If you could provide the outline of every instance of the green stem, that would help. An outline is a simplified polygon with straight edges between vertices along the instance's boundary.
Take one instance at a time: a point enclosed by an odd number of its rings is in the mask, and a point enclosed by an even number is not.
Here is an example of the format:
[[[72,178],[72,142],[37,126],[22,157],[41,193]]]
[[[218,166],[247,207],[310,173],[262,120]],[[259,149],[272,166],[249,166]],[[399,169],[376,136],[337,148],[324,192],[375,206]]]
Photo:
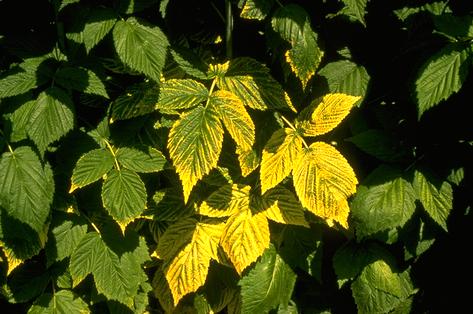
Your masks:
[[[284,122],[293,130],[296,132],[301,139],[303,144],[305,148],[309,148],[308,144],[306,142],[302,136],[299,133],[295,126],[287,119],[284,116],[280,115],[279,115]]]
[[[233,19],[231,1],[229,0],[225,0],[225,8],[226,20],[225,18],[226,26],[225,40],[226,44],[226,55],[227,59],[231,59],[233,55],[233,40],[232,36],[233,30]]]
[[[106,145],[113,156],[114,157],[115,165],[117,170],[120,171],[120,167],[118,162],[116,156],[115,152],[111,144],[106,140],[105,141]]]
[[[8,150],[11,151],[9,152],[13,154],[14,153],[12,148],[7,140],[5,138],[5,145],[6,143]],[[4,138],[5,137],[5,133],[0,129],[0,136],[1,134]]]
[[[210,102],[210,98],[214,90],[216,85],[216,81],[217,81],[215,77],[212,82],[211,86],[209,90],[209,95],[206,102],[205,107],[206,108],[207,108]]]

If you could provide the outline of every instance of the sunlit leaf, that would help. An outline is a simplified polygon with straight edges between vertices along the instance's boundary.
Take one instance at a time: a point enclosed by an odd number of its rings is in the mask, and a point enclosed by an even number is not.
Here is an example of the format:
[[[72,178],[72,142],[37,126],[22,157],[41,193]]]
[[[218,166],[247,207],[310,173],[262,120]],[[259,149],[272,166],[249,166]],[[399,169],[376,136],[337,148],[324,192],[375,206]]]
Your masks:
[[[36,300],[28,311],[29,314],[45,314],[68,313],[78,313],[82,314],[91,313],[86,303],[79,297],[69,290],[60,290],[52,294],[48,293],[43,294]]]
[[[120,147],[116,153],[116,157],[119,163],[124,167],[130,170],[137,172],[147,173],[152,172],[157,172],[163,170],[165,165],[166,165],[167,161],[163,154],[159,151],[151,147],[144,148],[143,150],[135,148],[127,147]]]
[[[246,186],[234,184],[228,184],[221,187],[213,193],[203,202],[199,208],[199,214],[210,217],[214,217],[218,218],[223,217],[227,217],[234,214],[237,214],[239,210],[248,208],[249,202],[250,186]]]
[[[242,9],[241,7],[240,17],[247,19],[264,20],[267,15],[269,14],[272,7],[274,3],[274,0],[245,0]]]
[[[300,203],[292,192],[285,188],[281,187],[277,187],[270,190],[263,195],[261,199],[262,210],[263,210],[267,218],[276,222],[284,224],[301,225],[299,226],[309,227],[309,225],[305,219],[304,215],[304,211]]]
[[[172,127],[169,134],[168,147],[173,164],[182,182],[184,193],[184,198],[186,203],[194,185],[205,175],[215,168],[221,151],[223,139],[223,129],[217,113],[211,108],[205,108],[202,106],[198,106],[191,111],[182,115],[182,117]]]
[[[346,228],[348,228],[348,220],[349,208],[347,202],[347,198],[355,193],[358,181],[353,170],[344,157],[332,146],[321,142],[315,142],[308,148],[303,150],[301,157],[297,160],[294,166],[293,175],[294,186],[297,194],[303,206],[316,215],[331,221],[332,220],[336,221]]]
[[[76,166],[74,167],[71,179],[71,185],[70,192],[73,192],[76,188],[81,188],[98,180],[104,176],[114,165],[114,157],[108,149],[95,149],[83,155],[77,162]]]
[[[159,98],[155,109],[186,109],[191,108],[207,100],[209,93],[207,88],[203,84],[191,79],[170,79],[161,84]]]

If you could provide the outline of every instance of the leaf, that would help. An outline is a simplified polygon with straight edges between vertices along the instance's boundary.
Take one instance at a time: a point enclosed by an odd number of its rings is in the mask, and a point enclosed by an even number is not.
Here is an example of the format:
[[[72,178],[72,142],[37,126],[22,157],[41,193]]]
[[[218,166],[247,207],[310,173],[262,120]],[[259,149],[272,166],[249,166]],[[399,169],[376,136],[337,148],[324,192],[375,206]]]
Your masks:
[[[303,150],[302,154],[297,160],[294,165],[293,174],[293,181],[296,192],[303,206],[316,215],[326,219],[336,221],[346,228],[348,228],[348,220],[349,208],[347,202],[347,198],[355,193],[358,181],[353,170],[344,157],[333,147],[322,142],[315,142],[308,148]]]
[[[296,280],[296,275],[289,266],[276,251],[272,244],[265,252],[261,258],[249,272],[240,280],[239,285],[241,287],[242,305],[242,313],[266,313],[280,306],[287,306],[292,294]]]
[[[313,101],[310,105],[300,113],[296,126],[302,128],[304,136],[316,136],[326,134],[335,128],[347,116],[354,105],[361,97],[348,95],[339,93],[328,94]]]
[[[54,191],[54,184],[51,169],[44,169],[40,161],[37,156],[30,147],[26,146],[16,148],[14,151],[5,153],[1,156],[0,163],[0,196],[0,207],[5,209],[8,215],[26,224],[34,230],[40,232],[43,230],[46,220],[49,215]]]
[[[112,10],[108,8],[102,7],[96,7],[90,11],[87,21],[82,32],[84,45],[87,53],[89,53],[112,29],[116,22],[117,18],[117,14]]]
[[[158,150],[151,147],[147,147],[143,149],[144,150],[128,147],[120,147],[116,153],[116,157],[119,163],[124,167],[130,170],[137,172],[141,172],[145,173],[156,172],[163,170],[167,162],[163,154]]]
[[[399,304],[408,297],[413,288],[407,273],[406,275],[393,273],[389,265],[383,261],[376,261],[365,267],[360,276],[353,282],[352,287],[353,296],[357,305],[358,313],[386,313],[391,311]]]
[[[302,87],[305,88],[309,80],[315,73],[321,61],[324,52],[319,47],[317,41],[317,34],[312,30],[311,25],[310,18],[305,9],[295,4],[291,4],[286,6],[279,8],[274,15],[271,22],[273,30],[280,35],[282,39],[290,43],[292,48],[286,51],[285,56],[287,62],[291,67],[292,72],[298,77],[302,84]]]
[[[286,177],[290,174],[294,166],[294,163],[302,151],[302,139],[294,130],[287,128],[280,129],[273,133],[271,137],[263,149],[260,174],[261,186],[262,193],[264,193],[278,184]]]
[[[217,74],[217,84],[220,89],[226,90],[231,92],[240,98],[244,105],[254,109],[262,110],[271,109],[289,109],[295,111],[289,97],[284,91],[281,85],[269,74],[269,70],[266,66],[251,58],[244,57],[242,58],[236,58],[222,65],[214,65],[214,68],[220,68]]]
[[[74,127],[74,115],[72,99],[66,93],[60,89],[55,87],[51,87],[39,95],[36,101],[35,110],[31,114],[27,131],[29,136],[35,143],[42,154],[49,145],[68,133]]]
[[[345,5],[345,6],[344,10],[343,8],[341,12],[359,21],[362,25],[366,27],[365,18],[364,19],[366,12],[366,7],[369,0],[342,0]]]
[[[437,105],[443,100],[447,99],[453,94],[459,91],[468,73],[468,69],[470,65],[470,54],[471,48],[460,44],[450,44],[431,57],[423,66],[418,74],[415,84],[415,95],[418,107],[418,115],[419,119],[426,111]]]
[[[260,166],[260,158],[257,153],[254,149],[246,150],[247,151],[240,149],[237,146],[237,151],[236,151],[238,159],[240,165],[241,173],[243,177],[246,177]]]
[[[118,10],[123,13],[128,14],[136,13],[148,8],[151,6],[155,5],[158,1],[159,0],[119,0],[118,5]]]
[[[108,172],[106,179],[104,181],[101,194],[104,207],[110,214],[114,218],[121,224],[127,224],[140,215],[146,207],[146,203],[147,195],[145,185],[139,176],[133,171],[126,169],[121,169],[119,170],[113,169]]]
[[[12,74],[0,79],[0,99],[3,98],[10,97],[22,94],[27,92],[32,89],[37,87],[39,82],[37,82],[36,73],[32,72],[17,72],[19,73]]]
[[[261,199],[262,210],[268,219],[272,220],[279,223],[286,224],[297,225],[306,227],[310,227],[304,216],[304,211],[301,205],[292,192],[285,188],[281,187],[277,187],[270,190],[263,195]]]
[[[55,294],[46,293],[41,296],[36,300],[28,311],[29,314],[45,314],[68,313],[91,313],[86,303],[79,297],[75,295],[72,291],[66,290],[61,290],[54,293]]]
[[[347,60],[340,60],[342,61],[331,62],[326,65],[319,71],[318,75],[326,79],[330,93],[341,93],[362,97],[356,104],[360,105],[367,92],[370,77],[365,68],[362,66]]]
[[[252,263],[256,261],[258,257],[262,255],[265,249],[269,248],[270,235],[267,220],[263,213],[253,214],[250,209],[244,210],[243,208],[239,213],[230,217],[227,221],[220,242],[220,244],[234,266],[237,272],[241,275],[244,270]]]
[[[71,187],[68,193],[72,193],[76,188],[81,188],[98,180],[101,178],[112,169],[114,165],[115,159],[108,149],[94,149],[81,156],[73,170],[71,181]]]
[[[203,84],[191,79],[170,79],[161,84],[160,90],[159,99],[156,105],[156,109],[164,109],[168,110],[173,109],[188,109],[194,107],[207,100],[209,96],[209,91]]]
[[[171,54],[174,60],[183,71],[187,74],[199,79],[204,80],[208,79],[207,73],[208,65],[200,58],[201,57],[192,51],[192,50],[181,47],[173,47],[171,50]]]
[[[157,100],[158,102],[159,92],[158,85],[154,82],[143,82],[130,86],[125,93],[113,101],[111,109],[111,121],[129,119],[148,114],[154,111]]]
[[[61,214],[55,219],[51,227],[45,249],[47,260],[47,265],[50,266],[55,262],[60,261],[71,255],[73,251],[87,231],[87,224],[76,216],[72,215]]]
[[[169,134],[168,147],[172,161],[183,184],[184,196],[185,201],[187,202],[192,189],[197,182],[199,180],[217,166],[218,158],[221,151],[223,139],[223,129],[216,112],[211,108],[206,108],[199,106],[191,111],[182,115],[180,120],[175,123],[171,129]]]
[[[274,0],[245,0],[242,9],[241,7],[240,17],[247,19],[264,20],[269,13],[274,3]]]
[[[189,293],[194,292],[205,283],[211,259],[217,259],[217,254],[218,242],[223,229],[224,223],[213,223],[203,221],[196,224],[191,242],[181,249],[178,253],[164,268],[166,278],[169,284],[173,296],[174,304],[177,304],[183,297]]]
[[[406,157],[406,152],[400,146],[400,142],[395,135],[382,130],[374,129],[369,129],[346,139],[347,141],[351,142],[364,152],[382,161],[389,162],[399,161]]]
[[[436,1],[438,2],[427,3],[419,7],[406,7],[399,9],[393,11],[396,16],[402,21],[404,22],[408,19],[412,17],[412,16],[421,12],[427,12],[433,15],[440,15],[446,13],[450,13],[452,12],[448,5],[448,1]]]
[[[73,89],[85,93],[98,95],[103,97],[108,98],[108,95],[105,86],[99,77],[91,70],[80,67],[62,67],[55,72],[54,78],[55,82],[64,87],[68,89]]]
[[[30,100],[20,106],[19,108],[14,111],[10,117],[10,119],[12,126],[12,130],[10,136],[10,141],[17,142],[23,140],[27,138],[27,131],[29,124],[30,117],[32,113],[36,108],[36,103],[34,100]]]
[[[180,252],[187,244],[191,242],[194,233],[198,222],[195,218],[190,217],[183,219],[179,220],[169,226],[163,234],[159,240],[156,250],[156,254],[158,258],[165,260],[170,260]]]
[[[102,293],[108,300],[115,300],[130,307],[133,305],[133,299],[137,294],[140,283],[145,276],[141,268],[141,261],[137,255],[137,251],[144,250],[146,253],[146,245],[142,239],[139,245],[134,251],[130,251],[123,253],[120,257],[106,244],[98,233],[94,232],[90,232],[84,236],[72,254],[69,267],[73,281],[73,286],[77,286],[88,274],[92,274],[94,278],[95,283],[98,293]]]
[[[433,21],[436,29],[441,33],[451,37],[459,38],[460,39],[473,37],[473,16],[469,15],[461,16],[456,16],[452,14],[442,14],[433,17]]]
[[[451,185],[446,181],[441,181],[432,174],[426,171],[415,170],[413,185],[418,198],[429,215],[430,217],[446,231],[447,231],[447,220],[453,205],[453,193]]]
[[[255,138],[255,126],[251,118],[240,99],[232,93],[224,90],[215,91],[211,96],[211,103],[219,114],[222,121],[225,127],[241,150],[250,150],[254,144]]]
[[[131,68],[144,74],[153,79],[154,81],[159,82],[161,73],[165,63],[167,48],[169,44],[167,39],[163,32],[156,26],[148,26],[141,23],[134,17],[130,17],[125,21],[120,19],[115,25],[113,31],[113,37],[116,50],[122,62]]]
[[[381,166],[373,171],[366,180],[364,184],[360,186],[351,204],[352,216],[355,223],[357,235],[360,239],[374,234],[378,232],[402,226],[407,222],[414,212],[416,195],[412,185],[402,177],[402,173],[395,169],[385,166]]]
[[[199,208],[199,214],[204,216],[218,218],[227,217],[238,213],[242,209],[248,208],[249,204],[250,191],[251,187],[237,184],[228,184],[224,185],[214,192],[203,202]]]

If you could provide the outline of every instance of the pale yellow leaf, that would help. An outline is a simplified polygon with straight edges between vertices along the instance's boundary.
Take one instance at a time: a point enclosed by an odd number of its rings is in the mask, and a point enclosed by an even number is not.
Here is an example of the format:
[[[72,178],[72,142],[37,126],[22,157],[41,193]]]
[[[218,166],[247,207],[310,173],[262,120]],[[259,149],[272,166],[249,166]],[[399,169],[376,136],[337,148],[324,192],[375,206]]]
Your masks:
[[[293,164],[302,149],[302,139],[294,130],[287,128],[283,129],[280,129],[273,133],[273,134],[265,146],[262,155],[260,176],[262,192],[263,193],[280,183],[284,178],[288,176],[293,168]]]
[[[331,219],[340,223],[342,226],[347,227],[347,220],[349,209],[347,202],[347,198],[356,192],[357,179],[353,170],[344,157],[332,146],[322,142],[314,142],[309,148],[304,149],[294,166],[293,172],[293,181],[296,192],[303,206],[316,215],[326,219]]]
[[[178,251],[189,242],[191,241],[194,232],[198,221],[194,218],[187,218],[176,221],[177,222],[169,226],[159,239],[158,245],[156,249],[156,254],[158,258],[166,260],[177,254]]]
[[[292,192],[283,187],[277,187],[270,190],[263,195],[261,199],[261,203],[262,209],[267,218],[276,222],[284,224],[301,225],[299,226],[310,227],[304,216],[304,211],[300,203]]]
[[[206,108],[199,106],[189,112],[183,115],[172,127],[169,134],[168,147],[172,161],[181,180],[183,185],[184,199],[187,202],[192,189],[199,180],[217,166],[218,159],[222,148],[223,136],[223,129],[218,114],[210,107]]]
[[[198,222],[193,233],[191,242],[181,249],[173,259],[165,264],[164,270],[166,278],[172,293],[174,304],[177,304],[183,297],[189,293],[197,291],[197,289],[205,284],[211,259],[217,259],[217,250],[220,237],[225,223]]]
[[[303,134],[306,136],[318,136],[327,133],[333,129],[347,116],[354,105],[362,97],[348,95],[341,93],[332,93],[334,94],[329,94],[317,99],[309,106],[301,112],[298,118],[297,126],[303,129]]]
[[[210,217],[218,218],[227,217],[239,212],[241,210],[246,210],[249,205],[249,200],[250,186],[234,184],[228,184],[221,187],[210,195],[201,205],[199,209],[199,214]]]
[[[237,214],[230,217],[227,222],[221,239],[220,244],[234,266],[237,272],[241,274],[245,268],[258,259],[269,246],[270,240],[270,234],[267,219],[262,211],[254,215],[248,207],[248,210],[241,211]]]
[[[240,166],[242,176],[245,177],[249,175],[251,173],[258,167],[260,163],[260,159],[255,150],[253,149],[248,150],[244,151],[237,147],[236,154],[237,152],[238,159]]]
[[[245,150],[250,150],[254,143],[255,139],[255,126],[250,116],[246,110],[241,100],[231,92],[222,90],[214,92],[211,96],[211,103],[215,108],[229,133],[238,146]]]

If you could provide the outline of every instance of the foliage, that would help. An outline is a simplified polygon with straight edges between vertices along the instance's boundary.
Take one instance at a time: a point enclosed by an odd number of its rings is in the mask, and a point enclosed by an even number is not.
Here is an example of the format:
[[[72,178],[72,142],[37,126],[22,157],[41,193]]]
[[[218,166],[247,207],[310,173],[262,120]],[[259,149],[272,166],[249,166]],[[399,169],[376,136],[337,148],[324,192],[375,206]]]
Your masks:
[[[31,2],[0,0],[0,305],[8,311],[38,313],[351,313],[421,313],[462,307],[462,290],[453,280],[472,269],[464,249],[471,243],[471,167],[473,138],[467,113],[473,53],[473,6],[467,1],[412,1],[342,0],[332,1],[216,0],[185,2],[181,0],[43,0]],[[453,250],[454,243],[462,243],[463,250]]]

